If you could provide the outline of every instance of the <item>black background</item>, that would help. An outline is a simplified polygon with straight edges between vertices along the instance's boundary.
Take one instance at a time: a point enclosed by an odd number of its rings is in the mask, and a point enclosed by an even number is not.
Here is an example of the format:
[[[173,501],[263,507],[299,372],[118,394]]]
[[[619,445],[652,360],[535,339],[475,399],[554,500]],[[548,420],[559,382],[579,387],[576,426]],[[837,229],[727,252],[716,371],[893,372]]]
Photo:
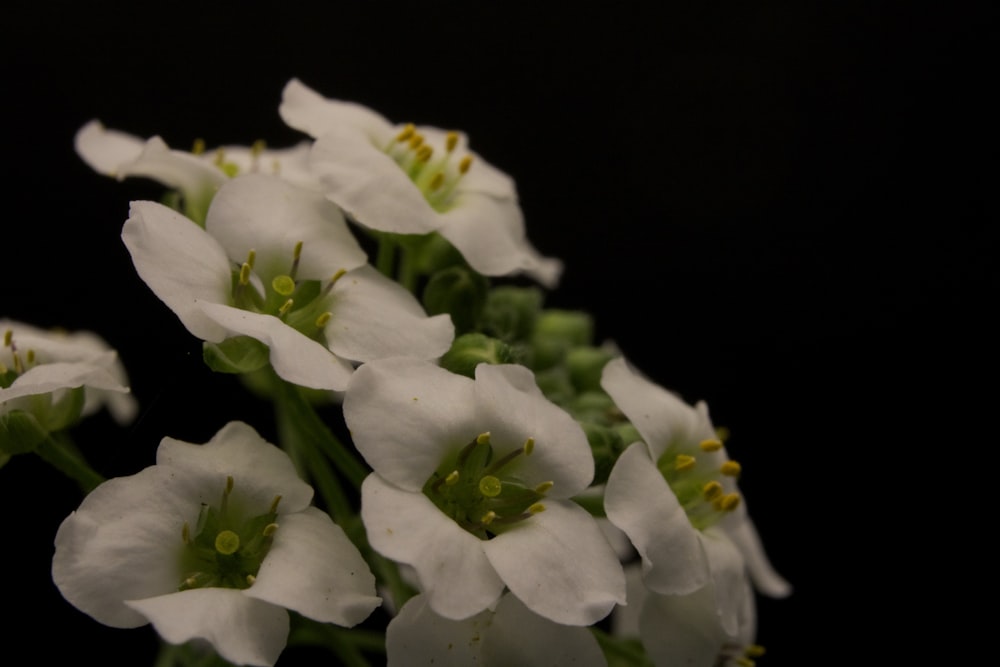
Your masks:
[[[690,400],[707,399],[715,420],[733,431],[730,452],[745,465],[741,485],[774,564],[796,587],[787,601],[760,601],[759,640],[770,650],[760,665],[893,664],[904,656],[926,656],[932,642],[922,632],[945,607],[927,603],[945,566],[930,553],[955,538],[954,506],[971,502],[951,467],[984,437],[989,410],[976,411],[971,400],[986,395],[990,311],[996,308],[995,244],[988,195],[996,179],[982,166],[996,158],[986,92],[992,85],[983,19],[971,6],[876,2],[703,2],[566,9],[438,3],[401,7],[371,3],[303,4],[282,1],[253,9],[238,3],[164,4],[155,9],[100,3],[71,9],[17,6],[5,20],[3,44],[3,272],[0,317],[98,332],[120,351],[143,412],[134,426],[120,430],[103,414],[82,425],[75,436],[96,467],[107,476],[129,474],[152,463],[156,444],[165,435],[202,443],[229,419],[244,419],[269,436],[269,415],[231,377],[212,375],[200,360],[200,346],[136,276],[119,237],[130,199],[159,198],[160,187],[137,179],[121,183],[93,174],[72,151],[74,131],[91,118],[142,137],[159,134],[172,146],[246,144],[263,137],[275,148],[300,140],[277,116],[281,88],[294,76],[325,95],[365,103],[394,121],[462,128],[479,154],[516,178],[530,237],[542,253],[563,258],[567,271],[546,304],[592,312],[600,339],[612,338],[637,367]],[[5,654],[29,646],[33,662],[103,652],[105,664],[151,665],[153,631],[106,629],[66,604],[50,581],[51,540],[59,523],[80,501],[73,485],[28,456],[0,468],[0,491],[6,527],[0,559],[8,582]]]

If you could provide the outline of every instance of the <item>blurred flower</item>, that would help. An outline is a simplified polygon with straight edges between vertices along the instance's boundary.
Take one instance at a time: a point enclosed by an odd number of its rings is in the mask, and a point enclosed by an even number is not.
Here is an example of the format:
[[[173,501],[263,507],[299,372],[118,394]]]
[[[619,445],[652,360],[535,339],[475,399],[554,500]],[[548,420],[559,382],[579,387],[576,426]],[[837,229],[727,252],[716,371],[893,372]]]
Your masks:
[[[290,609],[316,621],[352,626],[365,619],[379,603],[372,574],[355,546],[324,512],[310,506],[313,490],[299,478],[289,457],[242,422],[230,422],[203,446],[164,438],[157,452],[157,464],[131,476],[109,480],[90,493],[75,512],[65,519],[56,534],[52,573],[56,585],[68,601],[100,622],[113,627],[135,627],[151,623],[166,641],[177,644],[196,639],[208,640],[223,658],[238,664],[273,665],[287,642]]]
[[[519,366],[479,364],[474,380],[415,359],[384,359],[365,364],[353,376],[344,400],[344,415],[356,446],[374,470],[362,486],[362,515],[372,547],[387,557],[413,566],[433,611],[449,619],[463,620],[494,605],[506,587],[535,613],[562,624],[586,626],[606,616],[617,602],[624,602],[624,577],[617,557],[594,518],[569,498],[585,490],[594,475],[593,459],[583,430],[569,415],[543,397],[528,369]]]
[[[317,389],[344,390],[355,363],[397,354],[434,359],[448,350],[455,332],[447,315],[428,317],[413,295],[366,264],[366,255],[349,231],[339,209],[318,194],[268,175],[245,175],[226,182],[215,197],[204,230],[168,207],[152,202],[133,202],[122,236],[141,278],[178,316],[192,334],[215,344],[238,335],[257,340],[269,349],[269,360],[276,373],[289,382]]]
[[[468,150],[465,134],[426,126],[394,125],[377,113],[358,104],[324,98],[294,78],[285,87],[279,112],[287,124],[316,138],[309,160],[310,167],[325,193],[355,221],[370,229],[401,234],[426,234],[437,231],[456,247],[473,269],[491,277],[525,272],[549,288],[557,284],[562,268],[559,260],[541,257],[525,237],[524,222],[513,180]]]
[[[440,616],[431,609],[425,594],[421,594],[408,601],[388,625],[386,639],[388,666],[421,664],[461,667],[474,664],[484,667],[506,667],[512,665],[527,667],[599,667],[608,664],[594,636],[587,628],[558,624],[533,612],[512,594],[503,595],[493,610],[487,610],[463,620],[453,620]]]

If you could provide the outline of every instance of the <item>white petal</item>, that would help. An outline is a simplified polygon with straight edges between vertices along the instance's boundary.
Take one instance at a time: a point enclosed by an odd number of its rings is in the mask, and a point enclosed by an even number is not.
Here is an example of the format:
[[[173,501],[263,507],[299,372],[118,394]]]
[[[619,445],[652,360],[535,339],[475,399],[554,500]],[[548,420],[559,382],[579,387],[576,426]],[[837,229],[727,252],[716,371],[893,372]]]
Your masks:
[[[560,667],[564,666],[591,667],[606,666],[607,662],[594,635],[586,628],[558,624],[534,613],[513,595],[504,595],[498,604],[490,627],[483,635],[483,647],[484,663],[491,667],[504,667],[512,665],[528,667]]]
[[[649,457],[648,450],[640,443],[634,443],[621,455],[613,468],[606,485],[604,504],[608,519],[627,534],[641,556],[646,584],[653,590],[662,594],[687,594],[703,586],[709,581],[708,565],[696,531],[674,494]]]
[[[616,555],[593,518],[583,509],[571,501],[546,500],[544,511],[527,519],[482,545],[490,562],[511,591],[534,612],[558,623],[572,625],[588,625],[605,617],[617,603],[625,603],[626,597],[624,573]]]
[[[172,188],[182,191],[189,199],[207,203],[215,192],[228,178],[221,169],[191,153],[173,150],[159,137],[153,137],[146,141],[141,152],[133,161],[119,165],[116,175],[119,178],[130,177],[146,177]]]
[[[260,174],[250,174],[232,179],[221,188],[213,200],[206,219],[206,229],[222,246],[231,260],[238,263],[245,261],[251,249],[256,252],[255,272],[268,277],[290,273],[295,245],[303,243],[296,275],[298,279],[326,281],[340,269],[349,270],[364,264],[367,256],[349,230],[342,213],[321,194],[291,184],[275,176]]]
[[[708,559],[712,584],[719,620],[724,631],[729,635],[736,635],[739,629],[739,614],[743,607],[743,597],[746,587],[746,575],[744,561],[737,548],[721,530],[709,529],[701,534],[701,542]]]
[[[466,531],[444,514],[423,493],[403,491],[382,480],[377,474],[370,474],[362,485],[362,517],[372,547],[384,556],[413,566],[435,612],[450,619],[466,618],[491,606],[499,597],[503,590],[504,583],[494,570],[483,551],[484,542]]]
[[[101,122],[95,119],[88,122],[78,130],[74,138],[75,151],[95,171],[106,176],[117,176],[121,166],[137,159],[145,144],[144,140],[136,136],[119,131],[106,129]]]
[[[296,611],[311,619],[351,627],[364,620],[382,602],[375,594],[375,579],[359,551],[328,515],[313,506],[302,511],[282,516],[272,545],[251,588],[245,591],[246,595]]]
[[[361,366],[352,376],[344,401],[344,416],[356,447],[371,467],[388,481],[408,491],[419,491],[437,468],[480,434],[485,427],[477,422],[472,379],[449,372],[428,362],[409,358],[397,358],[372,361]]]
[[[158,203],[138,201],[131,204],[129,219],[124,224],[122,238],[131,255],[136,269],[140,276],[158,297],[175,312],[188,330],[196,337],[217,343],[225,338],[226,330],[208,318],[198,306],[198,302],[228,303],[231,289],[231,268],[224,252],[217,242],[200,227],[175,211]]]
[[[393,130],[392,125],[383,117],[370,109],[356,103],[327,99],[311,89],[298,80],[293,78],[286,85],[282,94],[282,101],[279,107],[279,115],[289,126],[304,132],[316,138],[338,127],[352,126],[374,135],[383,135],[387,138],[392,136]]]
[[[122,386],[118,381],[106,368],[86,362],[79,363],[63,362],[56,362],[31,367],[21,375],[7,388],[0,388],[0,404],[24,396],[37,395],[67,388],[85,387],[118,392],[129,392],[128,387]]]
[[[533,373],[523,366],[479,364],[476,369],[475,394],[482,423],[488,425],[495,453],[500,456],[522,446],[529,437],[534,439],[534,452],[527,456],[520,456],[504,468],[504,473],[519,477],[529,487],[548,481],[555,482],[549,497],[567,498],[584,490],[593,478],[594,471],[593,456],[583,430],[570,415],[544,397],[535,382]]]
[[[649,448],[654,460],[659,458],[672,442],[683,440],[696,443],[700,440],[703,432],[703,421],[695,410],[672,393],[648,380],[630,367],[624,358],[618,358],[607,363],[603,369],[601,385],[639,432]]]
[[[222,146],[213,151],[207,151],[213,157],[221,153],[226,164],[236,166],[238,174],[249,174],[258,173],[279,176],[286,181],[315,191],[318,187],[318,182],[308,169],[308,157],[313,142],[304,141],[290,147],[275,149],[270,148],[260,151],[253,147],[233,145]]]
[[[344,360],[340,359],[324,346],[309,338],[272,315],[255,313],[220,304],[203,302],[199,304],[205,316],[228,333],[249,336],[267,345],[270,350],[270,362],[276,373],[286,381],[299,385],[317,389],[344,390],[354,368]]]
[[[693,667],[714,667],[726,636],[717,620],[711,585],[687,595],[661,595],[651,594],[646,597],[640,616],[640,633],[645,650],[655,665],[681,665]]]
[[[248,597],[238,590],[218,588],[204,588],[183,591],[157,597],[128,601],[129,606],[150,620],[159,634],[169,643],[180,644],[196,638],[208,640],[223,658],[238,665],[273,666],[286,644],[289,630],[289,614],[282,608]]]
[[[312,488],[299,477],[289,456],[281,449],[265,440],[250,426],[242,422],[232,421],[225,425],[206,444],[193,444],[167,437],[162,440],[157,452],[157,464],[172,473],[175,485],[191,485],[179,491],[196,510],[200,503],[218,504],[227,475],[234,478],[233,500],[243,503],[251,514],[262,514],[267,511],[276,496],[280,495],[279,514],[301,511],[308,506],[313,494]]]
[[[176,591],[181,581],[180,556],[183,545],[181,532],[186,517],[178,510],[188,503],[161,468],[151,467],[131,476],[107,480],[85,497],[78,510],[67,517],[57,530],[52,569],[53,580],[65,598],[76,607],[102,623],[116,627],[134,627],[145,624],[146,619],[123,604],[126,599],[150,597]],[[198,507],[196,502],[191,509],[196,517]]]
[[[482,650],[484,636],[491,631],[492,612],[486,611],[462,620],[452,620],[438,615],[430,608],[427,594],[420,594],[407,601],[399,612],[390,622],[386,630],[386,650],[389,667],[406,667],[416,665],[465,667],[469,665],[482,665]]]
[[[746,512],[745,503],[741,503],[737,515],[727,518],[720,525],[740,551],[744,559],[754,586],[765,595],[776,598],[786,597],[792,593],[792,585],[774,569],[765,552],[756,528]]]
[[[424,234],[437,230],[442,223],[441,217],[429,204],[422,193],[395,161],[374,144],[372,139],[354,128],[338,126],[327,130],[314,144],[310,160],[310,167],[319,180],[328,198],[343,209],[352,219],[371,229],[404,234]]]
[[[332,291],[332,316],[325,330],[327,341],[331,350],[339,356],[353,361],[364,362],[391,356],[408,356],[423,359],[435,359],[447,352],[454,338],[454,327],[448,315],[428,316],[411,292],[368,265],[355,269],[338,280]]]

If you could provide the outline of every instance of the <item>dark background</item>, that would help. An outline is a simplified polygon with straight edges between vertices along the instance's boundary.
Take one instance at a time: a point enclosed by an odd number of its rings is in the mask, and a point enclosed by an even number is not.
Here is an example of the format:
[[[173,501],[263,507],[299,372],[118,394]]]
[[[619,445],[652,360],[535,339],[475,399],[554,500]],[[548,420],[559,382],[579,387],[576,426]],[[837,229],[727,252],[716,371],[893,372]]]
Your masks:
[[[741,486],[774,564],[796,587],[792,598],[760,603],[759,640],[769,651],[760,665],[894,664],[905,655],[925,657],[933,642],[924,633],[946,606],[929,604],[927,593],[947,589],[934,548],[955,538],[955,505],[972,504],[953,468],[969,469],[969,449],[988,440],[988,415],[971,406],[989,380],[989,314],[997,304],[992,184],[994,118],[984,105],[996,76],[986,73],[985,19],[972,6],[877,2],[705,2],[619,5],[598,10],[426,3],[408,8],[373,3],[303,4],[282,1],[254,11],[238,3],[164,4],[155,10],[97,3],[74,9],[16,7],[5,21],[2,49],[4,186],[2,317],[98,332],[120,351],[143,411],[136,425],[120,430],[101,414],[75,433],[96,468],[108,476],[130,474],[153,462],[155,446],[164,435],[202,443],[229,419],[244,419],[268,435],[270,417],[230,377],[211,374],[200,360],[200,346],[136,276],[119,235],[131,199],[158,198],[162,188],[139,179],[121,183],[93,174],[72,151],[73,133],[90,118],[143,137],[159,134],[172,146],[186,149],[199,136],[210,146],[266,139],[275,148],[301,139],[276,113],[283,85],[294,76],[325,95],[365,103],[390,119],[464,129],[477,153],[516,178],[530,238],[542,252],[565,260],[565,278],[546,304],[592,312],[600,338],[612,338],[639,368],[689,400],[707,399],[716,421],[733,431],[730,452],[745,465]],[[31,458],[21,456],[0,471],[6,528],[0,559],[11,587],[5,597],[7,652],[30,645],[32,662],[110,650],[106,664],[152,664],[153,631],[106,629],[63,602],[50,580],[51,540],[59,523],[81,499],[73,485]]]

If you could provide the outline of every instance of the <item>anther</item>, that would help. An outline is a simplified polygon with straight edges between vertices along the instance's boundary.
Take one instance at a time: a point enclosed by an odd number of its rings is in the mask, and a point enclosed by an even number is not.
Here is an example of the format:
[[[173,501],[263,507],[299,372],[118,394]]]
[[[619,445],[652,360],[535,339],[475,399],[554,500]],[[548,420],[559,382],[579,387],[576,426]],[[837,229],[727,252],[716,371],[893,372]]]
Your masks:
[[[720,440],[716,439],[704,439],[699,444],[700,449],[705,452],[714,452],[720,450],[724,444]]]
[[[293,250],[293,261],[289,276],[290,275],[294,280],[300,260],[303,244],[302,240],[296,243],[296,244]]]
[[[250,275],[252,270],[251,264],[244,262],[241,267],[239,277],[239,284],[244,286],[249,284]]]
[[[686,471],[692,469],[696,464],[696,459],[692,456],[681,454],[677,454],[674,464],[675,471]]]
[[[454,486],[458,482],[460,478],[460,474],[458,470],[454,470],[444,478],[444,484],[447,486]]]
[[[752,658],[757,658],[762,657],[765,653],[765,647],[759,645],[753,644],[745,647],[744,653],[747,657]]]
[[[26,362],[30,365],[34,364],[35,360],[35,352],[33,349],[29,348],[26,353]]]
[[[411,149],[416,150],[423,144],[424,138],[420,133],[414,132],[409,138],[408,144]]]
[[[278,310],[278,316],[282,317],[288,313],[292,308],[294,304],[294,299],[289,298],[282,305]]]
[[[446,149],[449,154],[454,150],[457,145],[459,138],[459,134],[454,131],[448,131],[446,137]]]
[[[266,148],[266,143],[263,139],[259,139],[254,141],[251,147],[251,153],[254,158],[257,158]]]
[[[502,491],[502,483],[500,479],[492,475],[485,475],[480,479],[478,487],[480,491],[483,495],[491,498],[499,495]]]
[[[321,329],[325,327],[332,317],[332,312],[326,311],[316,318],[315,322],[315,326]]]
[[[323,290],[324,295],[329,293],[337,282],[347,273],[346,269],[341,268],[329,279]]]
[[[188,522],[184,522],[182,529],[182,540],[186,545],[190,545],[191,541],[190,530]]]
[[[723,496],[716,501],[718,504],[718,508],[722,511],[734,511],[740,502],[740,496],[736,493],[730,493]]]
[[[255,576],[251,574],[247,574],[245,579],[248,585],[248,586],[252,586],[255,582],[256,581],[256,577]]]
[[[534,490],[537,494],[543,495],[549,491],[554,485],[554,481],[545,481],[536,486]]]
[[[490,432],[482,432],[476,439],[476,443],[482,445],[490,445]]]
[[[249,249],[248,256],[246,262],[250,267],[252,269],[255,263],[256,255],[255,249]]]
[[[526,511],[530,514],[537,514],[545,511],[545,506],[541,503],[534,503],[528,507]]]
[[[487,525],[492,524],[493,520],[497,518],[497,514],[492,510],[491,510],[484,514],[480,520],[481,525]]]
[[[528,437],[523,446],[523,451],[526,456],[532,454],[534,447],[535,441],[533,437]]]
[[[741,467],[738,462],[731,460],[727,460],[721,465],[720,470],[721,474],[732,477],[738,477],[741,472]]]
[[[4,334],[4,344],[3,342],[4,347],[12,347],[12,339],[13,333],[11,329],[7,329]]]
[[[269,513],[275,514],[277,511],[278,506],[282,498],[280,494],[275,496],[270,506]]]
[[[395,139],[397,142],[401,142],[409,140],[415,132],[415,126],[411,123],[407,123],[404,127],[398,134]]]
[[[240,538],[235,532],[228,530],[223,530],[217,534],[214,545],[216,550],[221,554],[226,555],[231,555],[239,549],[240,543]]]
[[[468,172],[471,166],[473,159],[471,155],[467,155],[460,161],[459,166],[459,173],[464,174]]]
[[[438,172],[433,178],[427,187],[432,191],[436,191],[443,185],[444,181],[444,173]]]
[[[193,143],[192,150],[191,152],[195,155],[203,155],[206,149],[206,144],[203,138],[196,138]]]
[[[709,501],[712,501],[719,497],[723,492],[722,486],[718,481],[714,481],[707,482],[702,488],[702,493],[704,498]]]
[[[223,516],[227,512],[228,500],[234,486],[234,480],[232,476],[227,476],[226,483],[222,496],[220,507],[220,512]]]
[[[277,523],[270,523],[265,526],[262,533],[265,537],[272,537],[277,530],[279,526]]]
[[[417,154],[416,156],[418,160],[424,163],[429,162],[433,154],[433,148],[428,145],[423,145],[417,150]]]

